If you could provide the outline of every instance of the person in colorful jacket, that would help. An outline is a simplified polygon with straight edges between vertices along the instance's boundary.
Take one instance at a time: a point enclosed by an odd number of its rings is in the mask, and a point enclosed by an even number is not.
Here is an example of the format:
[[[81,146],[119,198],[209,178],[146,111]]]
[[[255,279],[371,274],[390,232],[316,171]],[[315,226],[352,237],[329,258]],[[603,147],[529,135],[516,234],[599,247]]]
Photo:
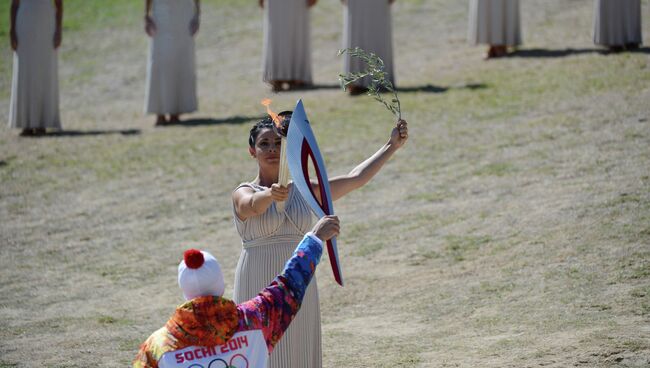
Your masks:
[[[306,289],[313,276],[322,253],[323,242],[337,235],[340,229],[338,217],[326,215],[316,223],[311,232],[306,234],[285,266],[284,271],[255,297],[240,304],[222,297],[224,289],[223,275],[216,259],[208,252],[191,249],[186,251],[178,270],[178,282],[187,301],[178,307],[165,326],[155,332],[142,344],[133,364],[133,368],[250,368],[267,367],[268,357],[299,310]]]

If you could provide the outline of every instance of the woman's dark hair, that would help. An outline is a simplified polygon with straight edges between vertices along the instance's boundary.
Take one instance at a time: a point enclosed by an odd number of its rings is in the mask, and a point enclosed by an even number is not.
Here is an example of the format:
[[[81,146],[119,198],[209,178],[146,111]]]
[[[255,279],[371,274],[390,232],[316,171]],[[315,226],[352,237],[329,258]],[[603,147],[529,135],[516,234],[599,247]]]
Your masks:
[[[274,129],[275,125],[271,117],[269,116],[258,122],[251,128],[249,136],[249,146],[254,147],[257,138],[261,130],[266,129]],[[291,119],[292,111],[284,111],[277,114],[285,119]]]
[[[249,146],[251,147],[255,147],[255,143],[258,135],[259,135],[260,131],[267,128],[272,129],[273,129],[274,124],[272,118],[269,116],[258,122],[251,128],[249,136]]]

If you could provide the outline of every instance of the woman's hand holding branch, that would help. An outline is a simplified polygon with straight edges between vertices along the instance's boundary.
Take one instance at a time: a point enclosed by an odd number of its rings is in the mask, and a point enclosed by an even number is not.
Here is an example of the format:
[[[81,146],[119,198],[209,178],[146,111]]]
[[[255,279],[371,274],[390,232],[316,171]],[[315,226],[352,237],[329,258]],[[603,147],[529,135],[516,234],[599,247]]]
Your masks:
[[[403,120],[399,120],[395,128],[392,130],[390,139],[388,143],[391,147],[395,147],[395,149],[399,149],[405,144],[408,139],[408,126],[406,121],[402,119]]]

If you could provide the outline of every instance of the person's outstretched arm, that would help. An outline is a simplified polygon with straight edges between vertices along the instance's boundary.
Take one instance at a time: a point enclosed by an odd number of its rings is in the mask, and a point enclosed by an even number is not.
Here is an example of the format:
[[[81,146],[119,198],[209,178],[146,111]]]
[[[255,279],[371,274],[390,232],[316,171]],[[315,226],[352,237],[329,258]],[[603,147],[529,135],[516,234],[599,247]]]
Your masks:
[[[261,215],[275,202],[287,201],[289,192],[288,187],[283,187],[276,183],[271,185],[271,187],[261,191],[256,191],[247,186],[242,186],[238,188],[233,192],[232,197],[235,212],[239,219],[243,221],[250,217]]]
[[[350,192],[363,186],[372,179],[395,152],[405,144],[408,138],[408,127],[406,121],[400,120],[393,129],[390,137],[387,143],[380,148],[376,153],[358,165],[351,171],[348,174],[334,177],[329,180],[332,198],[334,201],[344,196]],[[320,192],[317,183],[312,183],[316,196],[320,197]]]
[[[247,321],[245,325],[240,326],[241,329],[261,329],[267,344],[269,354],[281,338],[300,308],[306,290],[313,276],[322,254],[323,242],[339,234],[339,222],[337,216],[325,216],[318,221],[311,232],[306,235],[296,249],[293,255],[286,264],[283,271],[269,286],[264,289],[254,298],[238,305],[239,312],[245,315],[239,321]]]

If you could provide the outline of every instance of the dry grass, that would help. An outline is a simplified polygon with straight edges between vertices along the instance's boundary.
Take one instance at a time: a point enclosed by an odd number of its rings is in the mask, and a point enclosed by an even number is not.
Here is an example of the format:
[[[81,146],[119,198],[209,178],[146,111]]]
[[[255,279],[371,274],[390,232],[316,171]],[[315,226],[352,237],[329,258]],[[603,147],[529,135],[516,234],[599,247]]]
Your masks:
[[[483,49],[465,43],[466,2],[399,0],[394,6],[397,78],[406,119],[410,122],[411,140],[373,182],[335,205],[343,222],[340,249],[347,285],[339,289],[326,266],[319,269],[324,337],[324,358],[326,367],[531,367],[535,366],[642,367],[650,365],[650,61],[648,47],[631,54],[601,54],[589,41],[592,1],[522,1],[526,47],[518,56],[488,63],[479,59]],[[235,185],[254,176],[255,166],[245,153],[248,124],[264,112],[258,101],[270,94],[260,80],[261,12],[243,2],[205,2],[202,28],[197,39],[200,107],[191,125],[152,129],[152,118],[142,116],[146,43],[136,6],[114,1],[102,22],[88,23],[103,2],[70,2],[67,8],[71,22],[61,51],[60,72],[64,127],[72,134],[24,140],[6,128],[0,135],[0,367],[23,366],[84,367],[92,364],[107,367],[128,365],[140,342],[164,322],[181,298],[174,279],[179,255],[187,246],[200,246],[217,254],[225,270],[234,270],[240,247],[231,219],[229,193]],[[334,87],[274,96],[276,106],[290,107],[298,97],[303,99],[333,175],[348,170],[387,139],[391,116],[370,98],[349,98]],[[340,43],[341,13],[339,2],[322,2],[312,11],[314,67],[317,85],[334,86],[342,62],[335,57]],[[0,116],[8,116],[10,54],[2,52],[0,64]],[[645,22],[644,37],[650,39],[650,22]],[[232,285],[233,272],[226,272],[226,283]]]

